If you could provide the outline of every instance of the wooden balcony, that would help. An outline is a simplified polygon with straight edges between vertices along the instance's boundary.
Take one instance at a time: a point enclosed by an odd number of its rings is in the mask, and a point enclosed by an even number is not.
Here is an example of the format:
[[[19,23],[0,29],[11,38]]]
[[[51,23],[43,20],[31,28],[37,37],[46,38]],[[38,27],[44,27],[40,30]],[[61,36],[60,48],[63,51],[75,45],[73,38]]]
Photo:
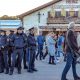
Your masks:
[[[60,17],[62,18],[47,18],[47,24],[67,24],[72,21],[73,21],[78,24],[80,24],[80,19],[76,17],[70,18],[68,19],[64,17]]]

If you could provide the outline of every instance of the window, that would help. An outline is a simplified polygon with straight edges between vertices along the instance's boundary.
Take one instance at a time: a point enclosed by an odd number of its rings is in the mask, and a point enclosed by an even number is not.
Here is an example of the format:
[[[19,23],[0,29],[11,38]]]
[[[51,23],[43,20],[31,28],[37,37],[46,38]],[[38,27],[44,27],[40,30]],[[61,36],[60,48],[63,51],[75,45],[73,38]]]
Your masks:
[[[61,11],[56,11],[55,13],[55,17],[58,17],[56,18],[61,17]]]
[[[73,3],[77,3],[79,1],[77,0],[72,0]]]
[[[50,11],[48,13],[48,17],[51,18]]]
[[[67,3],[77,3],[79,1],[77,0],[66,0]]]
[[[71,16],[69,15],[69,11],[66,11],[66,17],[67,17]]]
[[[67,3],[71,3],[71,0],[66,0]]]
[[[66,17],[72,16],[73,17],[78,17],[78,11],[67,11],[66,13]]]
[[[75,11],[74,14],[75,17],[78,17],[78,11]]]

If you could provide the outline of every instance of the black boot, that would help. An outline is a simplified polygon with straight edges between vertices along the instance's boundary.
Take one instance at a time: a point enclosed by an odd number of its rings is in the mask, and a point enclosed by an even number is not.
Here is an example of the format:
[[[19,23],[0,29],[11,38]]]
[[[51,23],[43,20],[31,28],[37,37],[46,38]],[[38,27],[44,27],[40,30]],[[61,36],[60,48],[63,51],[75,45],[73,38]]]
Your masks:
[[[52,60],[52,64],[55,65],[57,64],[53,61],[55,60],[54,57],[55,56],[51,56]]]
[[[28,69],[28,67],[26,66],[24,66],[24,69]]]
[[[42,57],[40,57],[40,60],[42,60]]]
[[[21,74],[21,69],[18,69],[18,74]]]
[[[13,71],[10,71],[9,75],[13,75]]]
[[[33,68],[32,70],[36,72],[39,71],[37,69]]]
[[[3,73],[4,71],[5,70],[0,70],[0,73]]]
[[[29,69],[28,68],[27,72],[32,73],[33,73],[33,70]]]
[[[52,64],[50,61],[48,64]]]
[[[80,80],[80,76],[79,78],[78,76],[73,79],[75,80]]]
[[[9,73],[9,69],[6,69],[5,74],[8,74]]]

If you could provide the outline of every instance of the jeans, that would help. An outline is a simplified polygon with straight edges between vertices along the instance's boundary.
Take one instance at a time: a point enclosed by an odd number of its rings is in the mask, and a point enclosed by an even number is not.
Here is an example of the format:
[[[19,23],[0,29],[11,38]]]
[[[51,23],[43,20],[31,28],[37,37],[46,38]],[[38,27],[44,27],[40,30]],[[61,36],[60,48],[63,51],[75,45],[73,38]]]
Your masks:
[[[74,59],[71,52],[68,52],[67,54],[67,58],[66,65],[63,71],[62,75],[61,80],[66,80],[66,76],[72,64],[73,77],[76,78],[77,77],[76,68],[76,59]]]
[[[42,53],[43,48],[43,45],[38,45],[38,52],[36,56],[37,58],[39,54],[40,61],[43,57],[43,51]]]

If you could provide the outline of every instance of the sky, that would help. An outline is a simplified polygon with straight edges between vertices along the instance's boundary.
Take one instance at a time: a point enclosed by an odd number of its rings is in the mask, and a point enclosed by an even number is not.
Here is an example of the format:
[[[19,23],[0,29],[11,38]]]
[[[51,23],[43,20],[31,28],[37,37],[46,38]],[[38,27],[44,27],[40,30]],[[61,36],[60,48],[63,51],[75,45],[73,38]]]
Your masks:
[[[15,16],[21,14],[30,10],[44,4],[53,0],[0,0],[0,16],[4,15]]]

